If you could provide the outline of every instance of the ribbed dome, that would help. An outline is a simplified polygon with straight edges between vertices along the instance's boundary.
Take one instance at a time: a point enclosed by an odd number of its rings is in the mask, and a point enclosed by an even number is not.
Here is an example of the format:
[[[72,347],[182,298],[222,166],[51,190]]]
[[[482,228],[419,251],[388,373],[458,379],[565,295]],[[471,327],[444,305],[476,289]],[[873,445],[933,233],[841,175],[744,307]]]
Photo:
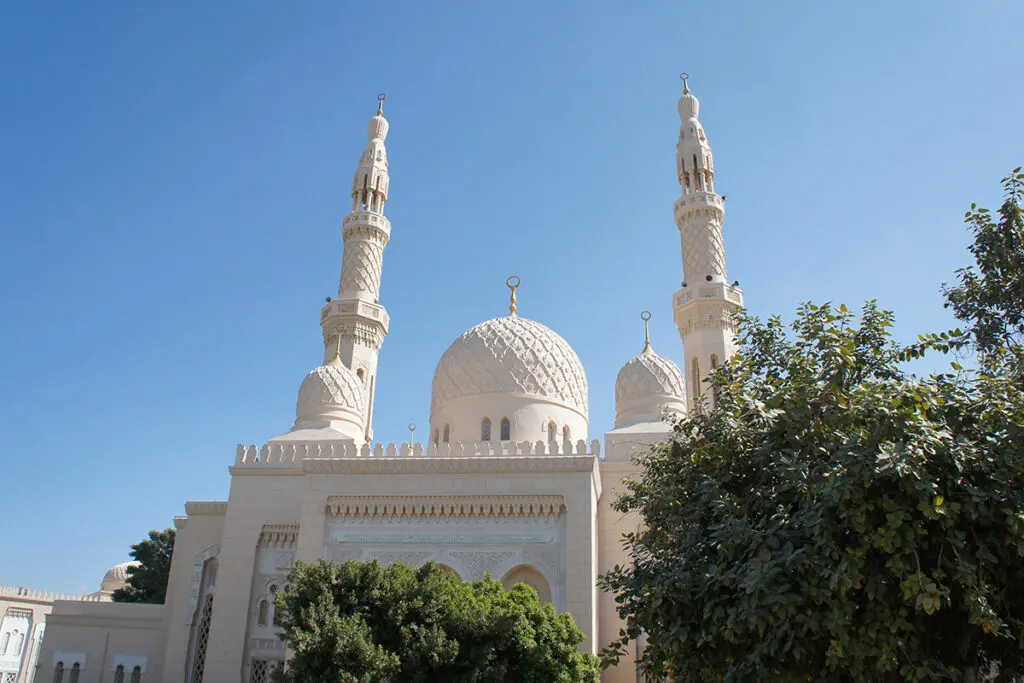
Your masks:
[[[389,124],[382,114],[378,114],[370,120],[368,128],[368,136],[371,141],[375,139],[385,140],[389,129]]]
[[[359,427],[362,423],[363,387],[360,378],[347,367],[337,360],[313,369],[302,382],[299,392],[296,411],[296,423],[294,429],[336,427],[335,421],[347,422]]]
[[[487,320],[467,331],[450,345],[439,362],[433,380],[432,411],[447,402],[464,397],[482,395],[508,395],[538,398],[567,407],[586,418],[588,411],[588,392],[585,371],[577,355],[563,338],[547,327],[537,322],[514,315]]]
[[[616,408],[616,426],[622,426],[644,420],[660,419],[661,413],[666,409],[679,413],[685,412],[685,383],[682,373],[674,362],[655,353],[647,344],[642,352],[627,362],[617,374],[615,390]]]
[[[699,101],[693,94],[687,93],[678,100],[677,107],[680,118],[684,121],[691,119],[699,118]]]

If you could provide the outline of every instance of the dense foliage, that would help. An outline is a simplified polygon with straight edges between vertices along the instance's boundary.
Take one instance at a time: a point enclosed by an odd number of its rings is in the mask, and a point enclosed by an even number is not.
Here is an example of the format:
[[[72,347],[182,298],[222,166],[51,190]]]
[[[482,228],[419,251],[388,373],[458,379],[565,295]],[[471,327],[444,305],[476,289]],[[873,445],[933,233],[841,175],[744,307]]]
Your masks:
[[[740,353],[711,379],[715,408],[699,411],[677,425],[674,441],[640,458],[647,474],[631,484],[617,507],[641,514],[643,529],[627,538],[632,562],[602,577],[603,586],[617,593],[628,632],[608,653],[609,657],[643,632],[647,635],[646,663],[653,674],[680,681],[905,681],[970,680],[998,665],[1006,678],[1024,666],[1024,399],[1018,386],[997,376],[968,376],[960,371],[918,380],[900,369],[901,351],[888,336],[893,316],[868,303],[858,321],[845,307],[804,305],[789,337],[779,319],[743,321]]]
[[[286,589],[277,596],[278,623],[293,655],[278,681],[349,683],[475,682],[480,683],[592,683],[598,680],[598,659],[577,649],[584,637],[568,614],[556,614],[551,604],[540,604],[535,590],[521,583],[508,592],[493,578],[464,583],[431,562],[416,570],[400,563],[385,567],[377,563],[348,562],[340,565],[322,561],[310,564],[296,563]]]
[[[968,327],[969,338],[986,369],[1021,377],[1024,373],[1024,212],[1021,207],[1024,196],[1024,172],[1018,167],[1003,181],[1004,201],[998,212],[998,219],[994,218],[989,210],[972,205],[965,218],[975,239],[969,248],[976,264],[957,270],[958,285],[944,288],[947,306]]]
[[[114,602],[164,603],[169,576],[175,536],[175,529],[169,528],[162,531],[152,530],[145,539],[131,546],[130,556],[140,564],[128,567],[127,574],[126,587],[114,591],[112,598]]]

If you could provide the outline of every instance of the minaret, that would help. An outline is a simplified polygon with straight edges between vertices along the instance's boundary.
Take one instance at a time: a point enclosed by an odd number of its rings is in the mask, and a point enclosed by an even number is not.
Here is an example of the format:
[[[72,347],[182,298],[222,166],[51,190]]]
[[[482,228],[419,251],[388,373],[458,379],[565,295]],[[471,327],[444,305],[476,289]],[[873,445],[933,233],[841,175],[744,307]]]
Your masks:
[[[675,293],[673,304],[674,315],[684,347],[688,405],[693,411],[695,402],[707,388],[704,381],[708,373],[735,352],[735,314],[743,307],[743,294],[736,283],[728,284],[722,226],[724,218],[724,198],[714,192],[714,166],[710,145],[698,119],[699,101],[689,91],[687,74],[681,74],[684,90],[678,104],[681,125],[677,150],[677,172],[683,195],[674,204],[675,221],[680,232],[683,267],[682,289]]]
[[[372,422],[378,355],[389,326],[389,318],[385,308],[379,304],[383,251],[389,240],[391,227],[384,213],[389,187],[388,164],[384,142],[390,125],[381,112],[385,95],[378,96],[378,111],[369,124],[369,140],[357,167],[352,184],[352,211],[343,220],[342,231],[344,250],[338,297],[324,306],[321,313],[321,324],[325,348],[324,363],[330,362],[337,353],[343,363],[353,371],[364,384],[365,405],[363,409],[365,440],[372,440]]]

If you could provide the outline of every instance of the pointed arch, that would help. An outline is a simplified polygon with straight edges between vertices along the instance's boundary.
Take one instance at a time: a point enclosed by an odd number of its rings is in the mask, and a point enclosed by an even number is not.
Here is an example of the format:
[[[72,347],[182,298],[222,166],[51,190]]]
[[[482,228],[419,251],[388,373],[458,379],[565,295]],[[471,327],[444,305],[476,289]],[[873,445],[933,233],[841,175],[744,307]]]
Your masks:
[[[443,443],[450,443],[451,429],[449,424],[445,424],[443,434]]]
[[[509,418],[505,417],[501,420],[500,427],[500,441],[507,441],[511,439],[511,424]]]
[[[491,420],[486,416],[481,422],[481,441],[491,441]]]
[[[512,590],[518,583],[524,583],[536,590],[539,600],[543,603],[548,603],[552,602],[552,595],[549,583],[542,573],[533,566],[524,564],[516,566],[507,572],[501,581],[502,586],[507,590]]]
[[[258,606],[257,623],[260,626],[265,626],[268,624],[269,604],[266,599],[261,599]]]
[[[571,442],[571,427],[567,424],[563,426],[562,433],[563,441]]]
[[[556,441],[557,428],[554,420],[550,420],[547,425],[547,442],[552,443]]]
[[[6,655],[9,644],[11,634],[9,632],[5,632],[0,640],[0,656]]]

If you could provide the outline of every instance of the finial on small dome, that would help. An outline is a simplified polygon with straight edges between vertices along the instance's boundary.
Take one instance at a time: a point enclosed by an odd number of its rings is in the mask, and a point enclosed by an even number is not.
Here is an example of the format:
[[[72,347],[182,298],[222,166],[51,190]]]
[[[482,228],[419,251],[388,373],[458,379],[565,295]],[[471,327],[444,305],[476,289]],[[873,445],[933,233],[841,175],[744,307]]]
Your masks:
[[[521,282],[520,277],[513,275],[506,279],[506,286],[511,290],[509,312],[510,310],[510,317],[516,315],[517,307],[516,290],[519,286]]]
[[[336,355],[330,363],[330,365],[338,365],[342,364],[340,356],[341,336],[340,331],[337,338],[336,351]]]
[[[378,106],[377,115],[381,115],[384,113],[382,112],[383,102],[387,99],[387,95],[384,93],[379,93],[377,97],[378,101]]]
[[[688,87],[688,83],[689,73],[684,72],[680,74],[680,79],[682,80],[684,88],[683,95],[690,94],[690,91]]]
[[[652,316],[650,312],[645,310],[641,314],[640,316],[644,323],[645,335],[645,341],[644,352],[648,352],[651,351],[651,347],[649,337],[649,327],[648,322]]]

